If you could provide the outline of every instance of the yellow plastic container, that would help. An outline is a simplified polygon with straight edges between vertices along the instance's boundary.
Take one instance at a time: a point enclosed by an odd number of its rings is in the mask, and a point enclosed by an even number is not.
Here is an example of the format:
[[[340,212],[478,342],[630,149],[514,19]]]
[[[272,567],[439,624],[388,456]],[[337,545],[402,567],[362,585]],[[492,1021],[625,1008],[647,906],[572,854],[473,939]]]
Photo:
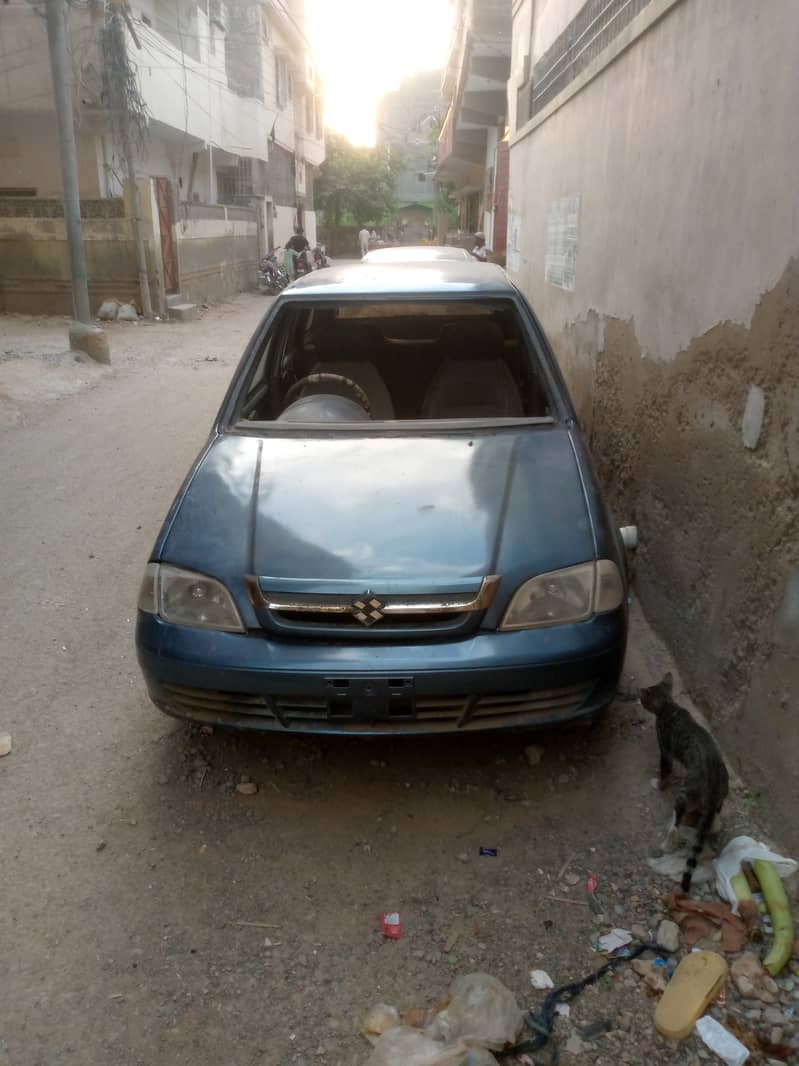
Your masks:
[[[697,1019],[703,1015],[708,1005],[716,998],[726,982],[728,967],[724,957],[714,952],[703,951],[690,954],[681,961],[658,1004],[654,1016],[656,1028],[666,1039],[683,1040],[693,1031]]]

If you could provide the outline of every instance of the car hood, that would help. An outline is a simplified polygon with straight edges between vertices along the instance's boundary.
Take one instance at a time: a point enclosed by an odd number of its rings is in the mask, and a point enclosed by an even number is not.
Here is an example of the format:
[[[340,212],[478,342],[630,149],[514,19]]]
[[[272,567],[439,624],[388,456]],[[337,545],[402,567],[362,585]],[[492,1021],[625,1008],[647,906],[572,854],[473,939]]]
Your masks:
[[[594,542],[581,478],[568,430],[555,424],[455,434],[379,436],[296,437],[225,435],[215,440],[198,466],[177,509],[160,552],[160,559],[237,581],[243,573],[256,573],[264,587],[335,591],[467,589],[491,573],[518,579],[595,557]]]

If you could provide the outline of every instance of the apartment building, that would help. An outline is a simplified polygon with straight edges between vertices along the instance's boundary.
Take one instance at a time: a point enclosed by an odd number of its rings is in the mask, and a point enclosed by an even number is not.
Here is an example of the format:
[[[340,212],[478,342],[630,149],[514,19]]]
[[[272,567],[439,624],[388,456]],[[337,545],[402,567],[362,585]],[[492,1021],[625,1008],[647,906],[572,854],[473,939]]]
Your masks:
[[[218,298],[253,283],[258,255],[285,242],[298,223],[314,241],[316,232],[312,177],[324,158],[321,94],[304,31],[304,0],[131,0],[126,7],[126,47],[147,111],[146,137],[136,149],[135,170],[140,186],[156,306],[178,292],[194,300]],[[0,25],[0,308],[21,310],[41,309],[64,310],[66,253],[58,224],[42,227],[41,218],[57,221],[62,190],[45,20],[27,0],[10,0],[2,9]],[[130,294],[135,288],[126,165],[113,138],[103,91],[103,56],[99,40],[107,15],[104,3],[66,5],[74,86],[73,98],[90,280],[97,296]],[[37,241],[19,261],[20,242]]]
[[[453,194],[458,203],[460,230],[467,235],[483,230],[488,247],[501,256],[506,248],[508,177],[508,148],[505,134],[507,105],[506,84],[510,69],[511,45],[511,0],[457,0],[453,32],[443,84],[443,94],[449,105],[438,141],[437,152],[436,181],[453,185]]]

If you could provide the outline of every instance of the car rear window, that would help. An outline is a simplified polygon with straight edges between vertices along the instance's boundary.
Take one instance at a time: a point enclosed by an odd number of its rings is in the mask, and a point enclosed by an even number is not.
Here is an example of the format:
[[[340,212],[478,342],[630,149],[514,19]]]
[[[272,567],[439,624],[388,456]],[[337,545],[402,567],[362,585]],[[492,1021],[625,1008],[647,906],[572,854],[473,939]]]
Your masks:
[[[253,423],[295,421],[429,421],[549,418],[553,410],[547,378],[511,300],[473,300],[340,302],[307,304],[287,303],[273,322],[262,347],[244,369],[233,422]]]

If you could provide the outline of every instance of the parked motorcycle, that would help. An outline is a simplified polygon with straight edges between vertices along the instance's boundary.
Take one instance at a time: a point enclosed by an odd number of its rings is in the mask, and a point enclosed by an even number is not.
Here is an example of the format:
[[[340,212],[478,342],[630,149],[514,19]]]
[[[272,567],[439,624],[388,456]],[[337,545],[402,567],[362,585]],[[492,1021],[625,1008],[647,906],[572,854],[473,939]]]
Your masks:
[[[259,291],[265,294],[275,295],[289,284],[289,279],[287,275],[278,264],[276,253],[272,252],[261,258],[258,269],[258,281]]]

